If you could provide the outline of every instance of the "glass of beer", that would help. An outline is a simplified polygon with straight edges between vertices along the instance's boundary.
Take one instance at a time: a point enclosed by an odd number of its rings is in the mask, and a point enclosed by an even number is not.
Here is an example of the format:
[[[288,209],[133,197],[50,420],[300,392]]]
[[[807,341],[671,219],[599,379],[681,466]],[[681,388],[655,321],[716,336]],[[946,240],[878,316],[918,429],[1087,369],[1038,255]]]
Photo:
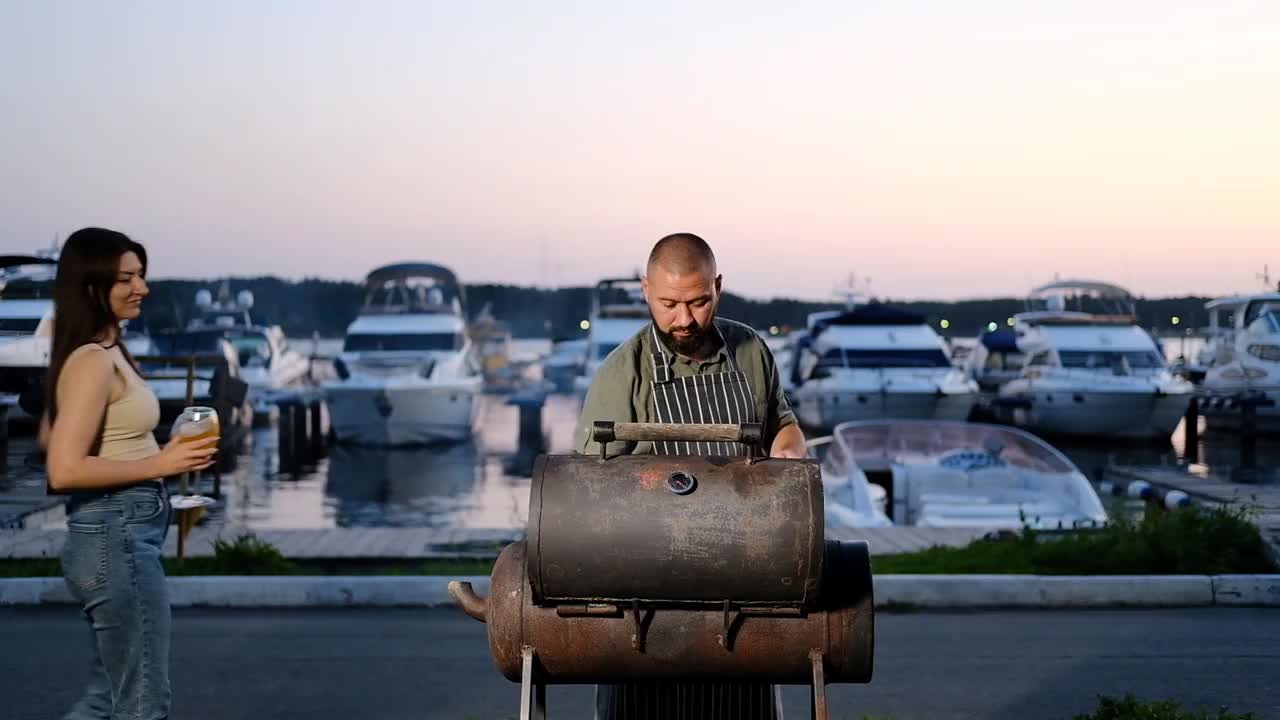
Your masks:
[[[220,427],[218,415],[214,408],[202,406],[193,406],[185,408],[179,417],[175,420],[170,434],[181,442],[193,442],[209,438],[218,438],[220,434]]]
[[[203,406],[191,406],[184,409],[171,428],[171,436],[184,443],[220,437],[220,423],[215,409]],[[181,495],[169,499],[178,516],[178,556],[180,560],[184,557],[186,538],[204,513],[205,507],[213,504],[212,498],[189,494],[187,474],[181,476]],[[196,480],[199,481],[200,471],[195,471]]]
[[[180,416],[175,420],[172,432],[183,442],[192,442],[206,438],[219,437],[220,431],[219,419],[215,409],[202,406],[185,407]]]

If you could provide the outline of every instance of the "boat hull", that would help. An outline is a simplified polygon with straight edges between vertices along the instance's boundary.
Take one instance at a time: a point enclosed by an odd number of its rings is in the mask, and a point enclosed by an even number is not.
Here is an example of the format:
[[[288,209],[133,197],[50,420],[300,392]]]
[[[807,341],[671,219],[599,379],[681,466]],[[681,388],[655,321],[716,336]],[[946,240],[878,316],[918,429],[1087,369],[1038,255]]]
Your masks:
[[[477,423],[480,398],[480,385],[478,381],[467,385],[413,385],[357,386],[329,385],[325,392],[334,433],[338,442],[360,445],[389,446],[414,446],[463,441],[473,436]]]
[[[995,409],[997,416],[1003,421],[1041,434],[1132,439],[1154,439],[1169,438],[1185,414],[1190,400],[1190,393],[1161,394],[1150,391],[1138,392],[1117,392],[1075,391],[1067,389],[1002,392]]]
[[[843,422],[865,420],[906,419],[937,420],[963,420],[967,418],[976,400],[976,395],[971,393],[941,394],[937,392],[906,392],[806,391],[802,388],[794,393],[796,401],[795,411],[802,424],[815,429],[830,429]]]

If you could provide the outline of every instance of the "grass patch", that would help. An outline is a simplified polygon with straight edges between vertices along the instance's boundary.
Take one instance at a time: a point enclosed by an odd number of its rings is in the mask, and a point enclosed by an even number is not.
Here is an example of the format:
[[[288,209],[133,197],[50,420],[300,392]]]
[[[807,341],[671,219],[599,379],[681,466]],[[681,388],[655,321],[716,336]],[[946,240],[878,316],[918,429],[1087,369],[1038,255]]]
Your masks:
[[[1097,709],[1092,713],[1074,716],[1073,720],[1256,720],[1252,713],[1234,713],[1223,707],[1213,711],[1201,710],[1184,710],[1179,703],[1171,701],[1140,701],[1129,694],[1122,698],[1100,697]]]
[[[301,574],[299,565],[283,556],[278,549],[269,543],[261,540],[251,533],[244,533],[230,541],[219,538],[214,541],[214,555],[210,557],[200,557],[186,558],[180,562],[174,558],[164,559],[166,573],[174,575],[265,575],[272,576]]]
[[[1244,574],[1277,572],[1257,528],[1251,523],[1249,511],[1236,508],[1216,508],[1145,514],[1140,521],[1121,518],[1101,530],[1059,535],[1026,529],[1009,538],[976,541],[963,548],[933,548],[915,553],[872,558],[873,572],[883,574],[966,574],[970,573],[1067,575],[1168,574]]]

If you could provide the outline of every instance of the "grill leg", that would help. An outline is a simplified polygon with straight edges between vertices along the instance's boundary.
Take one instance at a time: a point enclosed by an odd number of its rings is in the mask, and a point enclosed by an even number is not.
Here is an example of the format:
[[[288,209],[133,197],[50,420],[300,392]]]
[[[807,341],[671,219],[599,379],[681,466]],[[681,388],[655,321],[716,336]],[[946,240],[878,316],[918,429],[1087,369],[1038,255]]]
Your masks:
[[[535,655],[534,648],[526,645],[522,649],[522,671],[520,720],[546,720],[546,692],[544,683],[535,681],[534,674]]]
[[[813,671],[812,686],[811,720],[827,720],[828,716],[826,699],[823,660],[823,654],[817,650],[811,650],[810,657]]]

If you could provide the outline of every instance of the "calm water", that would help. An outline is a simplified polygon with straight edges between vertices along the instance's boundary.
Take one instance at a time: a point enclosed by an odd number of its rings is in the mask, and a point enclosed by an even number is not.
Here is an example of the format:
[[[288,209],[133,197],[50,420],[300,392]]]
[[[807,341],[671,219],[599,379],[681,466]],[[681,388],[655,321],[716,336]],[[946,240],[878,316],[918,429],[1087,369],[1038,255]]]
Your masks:
[[[390,527],[477,528],[523,527],[527,515],[529,479],[507,470],[517,451],[518,410],[499,395],[486,395],[482,401],[480,433],[472,442],[445,447],[395,450],[336,447],[310,471],[294,476],[277,474],[275,428],[257,429],[240,453],[234,470],[222,478],[223,499],[206,521],[258,528]],[[1056,445],[1096,482],[1098,470],[1108,464],[1153,465],[1178,463],[1183,455],[1181,427],[1165,445],[1117,445],[1056,441]],[[543,426],[550,452],[566,452],[572,449],[574,428],[579,410],[576,398],[553,394],[543,409]],[[0,484],[0,496],[41,494],[45,479],[39,470],[24,466],[21,458],[34,447],[30,437],[13,437],[9,468]],[[1201,457],[1204,465],[1221,469],[1239,461],[1238,439],[1232,435],[1201,434]],[[1280,467],[1280,442],[1271,438],[1259,443],[1259,464]],[[1103,497],[1111,513],[1136,513],[1142,510],[1141,502]],[[547,342],[521,342],[512,351],[532,355],[546,350]],[[311,340],[300,340],[294,345],[307,352]],[[329,342],[320,352],[331,352],[338,348]]]

